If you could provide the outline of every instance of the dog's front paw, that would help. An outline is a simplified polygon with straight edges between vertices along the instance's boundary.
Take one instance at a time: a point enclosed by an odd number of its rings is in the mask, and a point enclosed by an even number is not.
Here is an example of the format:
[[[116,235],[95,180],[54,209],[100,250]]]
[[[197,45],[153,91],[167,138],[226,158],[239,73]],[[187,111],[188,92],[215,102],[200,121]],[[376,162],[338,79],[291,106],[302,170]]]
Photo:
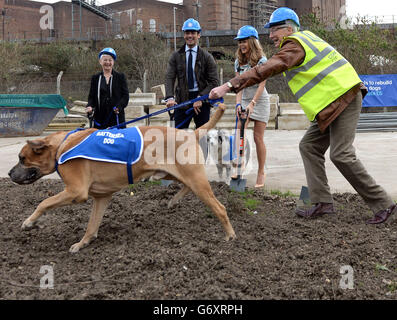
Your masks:
[[[236,239],[236,236],[234,232],[233,233],[226,235],[225,240],[225,241],[234,240]]]
[[[21,227],[24,231],[30,230],[36,227],[37,227],[37,226],[36,222],[32,222],[31,220],[27,219],[26,219],[23,223]]]
[[[72,253],[77,253],[84,245],[81,243],[79,242],[74,244],[70,247],[69,252]]]

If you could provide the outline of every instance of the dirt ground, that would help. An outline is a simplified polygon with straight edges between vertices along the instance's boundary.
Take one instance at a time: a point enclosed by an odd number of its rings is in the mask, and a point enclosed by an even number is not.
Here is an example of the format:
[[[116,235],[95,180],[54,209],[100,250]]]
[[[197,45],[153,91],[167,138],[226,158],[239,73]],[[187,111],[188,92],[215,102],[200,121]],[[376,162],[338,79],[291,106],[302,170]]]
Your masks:
[[[2,197],[0,204],[0,299],[134,299],[138,300],[167,299],[174,300],[195,299],[397,299],[397,220],[378,226],[367,226],[364,221],[373,215],[358,195],[349,194],[334,194],[338,214],[315,220],[303,220],[294,215],[298,197],[266,193],[262,190],[239,194],[231,191],[225,183],[211,183],[215,195],[226,207],[238,239],[230,242],[224,241],[224,232],[220,223],[195,195],[189,194],[172,209],[167,209],[167,203],[181,187],[175,183],[167,187],[147,182],[134,185],[132,197],[128,188],[115,194],[102,223],[97,239],[77,254],[68,253],[70,246],[80,240],[85,231],[92,202],[54,209],[43,217],[38,228],[27,231],[20,230],[22,223],[42,200],[61,191],[64,184],[59,180],[40,180],[31,185],[17,186],[4,177],[0,182],[0,193]],[[41,266],[52,266],[54,278],[53,289],[40,289],[40,281],[47,273],[40,273]],[[347,265],[351,267],[353,289],[341,287],[341,268]]]

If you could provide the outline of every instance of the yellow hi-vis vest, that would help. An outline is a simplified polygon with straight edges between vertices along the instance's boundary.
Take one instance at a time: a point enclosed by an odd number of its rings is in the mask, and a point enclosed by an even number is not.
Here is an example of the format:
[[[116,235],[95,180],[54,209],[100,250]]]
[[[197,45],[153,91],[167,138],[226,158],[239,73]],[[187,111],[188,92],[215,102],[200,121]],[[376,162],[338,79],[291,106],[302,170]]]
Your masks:
[[[338,52],[326,42],[309,31],[299,31],[287,37],[282,40],[293,39],[299,42],[305,50],[306,55],[302,64],[287,70],[284,74],[290,88],[300,104],[309,120],[313,121],[318,113],[361,81],[351,64]]]

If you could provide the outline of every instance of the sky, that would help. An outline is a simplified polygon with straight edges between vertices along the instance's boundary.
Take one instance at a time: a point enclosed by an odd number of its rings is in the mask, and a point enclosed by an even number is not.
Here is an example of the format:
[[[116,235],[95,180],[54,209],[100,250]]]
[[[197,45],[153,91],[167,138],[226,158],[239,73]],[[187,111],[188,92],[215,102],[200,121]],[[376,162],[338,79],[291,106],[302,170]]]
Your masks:
[[[359,14],[361,16],[389,16],[391,20],[391,15],[394,15],[394,21],[397,21],[397,1],[393,0],[346,0],[346,13],[348,17],[355,17]]]
[[[348,17],[353,17],[354,19],[357,15],[364,16],[374,16],[376,15],[381,16],[385,15],[388,16],[395,15],[394,21],[397,21],[397,0],[346,0],[346,12]],[[116,2],[120,0],[97,0],[97,4],[106,4]],[[162,0],[163,2],[174,3],[182,3],[182,0]],[[39,2],[43,2],[52,3],[60,1],[58,0],[43,0]]]

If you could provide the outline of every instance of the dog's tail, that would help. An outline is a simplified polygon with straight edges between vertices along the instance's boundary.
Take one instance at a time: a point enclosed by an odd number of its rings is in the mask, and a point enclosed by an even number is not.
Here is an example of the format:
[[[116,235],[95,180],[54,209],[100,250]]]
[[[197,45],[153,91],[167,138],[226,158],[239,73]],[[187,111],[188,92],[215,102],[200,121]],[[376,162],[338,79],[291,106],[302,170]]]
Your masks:
[[[205,130],[207,131],[215,127],[218,121],[220,120],[224,113],[226,109],[226,105],[223,103],[219,103],[219,104],[216,111],[215,112],[211,117],[208,122],[203,125],[195,130],[196,138],[199,138],[199,134],[200,130]]]

